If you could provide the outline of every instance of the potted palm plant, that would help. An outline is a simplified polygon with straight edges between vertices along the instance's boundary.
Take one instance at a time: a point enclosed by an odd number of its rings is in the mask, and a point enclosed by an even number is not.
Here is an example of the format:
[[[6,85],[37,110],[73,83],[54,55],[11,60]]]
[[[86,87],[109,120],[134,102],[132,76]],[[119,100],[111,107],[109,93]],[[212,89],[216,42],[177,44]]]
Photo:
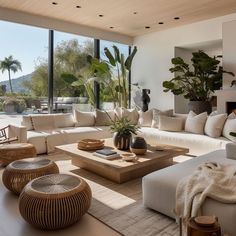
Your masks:
[[[206,111],[210,113],[212,109],[210,101],[211,97],[215,90],[219,90],[222,86],[222,81],[223,73],[227,73],[233,76],[235,75],[231,72],[228,72],[223,70],[222,66],[219,66],[220,61],[218,59],[220,56],[211,57],[201,50],[197,52],[193,52],[191,61],[193,70],[189,67],[191,66],[185,62],[182,58],[178,57],[172,59],[173,66],[170,70],[170,72],[175,74],[174,78],[168,81],[163,81],[164,92],[168,92],[170,91],[175,95],[183,95],[185,98],[190,100],[189,105],[189,109],[199,113]]]
[[[138,125],[131,124],[130,120],[129,120],[125,117],[120,118],[116,117],[115,121],[110,118],[112,123],[110,126],[110,130],[114,133],[113,138],[114,145],[117,149],[124,150],[128,150],[130,146],[130,142],[132,137],[132,134],[137,134],[138,129],[139,129]]]

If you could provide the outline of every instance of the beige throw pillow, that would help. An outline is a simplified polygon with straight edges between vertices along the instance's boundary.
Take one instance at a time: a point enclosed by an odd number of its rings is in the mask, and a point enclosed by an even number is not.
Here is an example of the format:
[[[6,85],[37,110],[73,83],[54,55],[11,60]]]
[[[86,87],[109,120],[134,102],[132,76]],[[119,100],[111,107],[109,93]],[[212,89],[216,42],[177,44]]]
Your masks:
[[[235,113],[231,113],[228,117],[224,125],[223,132],[223,136],[227,138],[232,141],[236,142],[236,137],[231,136],[230,133],[231,132],[236,132],[236,115]]]
[[[214,115],[214,113],[213,113],[209,116],[208,117],[205,125],[205,129],[204,130],[206,135],[211,136],[209,137],[217,138],[221,136],[224,125],[225,122],[227,118],[227,114],[220,114]]]
[[[152,123],[151,127],[156,128],[160,127],[159,126],[159,117],[160,115],[165,116],[171,116],[169,117],[173,116],[173,109],[162,111],[161,111],[157,109],[153,109],[153,116]]]
[[[55,120],[54,121],[54,116],[53,114],[51,115],[40,115],[34,116],[32,115],[31,117],[33,126],[36,131],[51,130],[56,129]]]
[[[114,110],[106,111],[104,111],[97,109],[95,111],[95,125],[98,126],[102,126],[111,125],[113,119],[114,122],[115,118],[115,114]]]
[[[69,127],[73,127],[75,126],[75,122],[73,118],[73,115],[70,113],[66,114],[54,114],[55,124],[57,128]]]
[[[130,109],[122,108],[122,117],[127,117],[128,120],[130,120],[131,124],[136,125],[138,124],[139,115],[138,111],[134,108],[135,109]]]
[[[135,124],[136,125],[138,123],[139,115],[138,111],[134,108],[135,109],[127,109],[122,107],[122,108],[117,107],[116,109],[115,107],[115,113],[118,118],[125,117],[129,120],[131,124]]]
[[[114,109],[115,115],[117,118],[121,118],[122,116],[122,108],[121,107],[117,107]]]
[[[175,132],[182,131],[183,129],[183,127],[184,119],[177,117],[171,117],[160,115],[159,118],[159,129],[162,130],[167,131],[171,131]]]
[[[145,112],[141,111],[139,111],[139,117],[138,124],[143,127],[151,127],[152,123],[153,115],[153,111],[152,109]]]
[[[75,126],[80,127],[85,127],[94,126],[95,124],[95,117],[94,112],[83,112],[76,110],[75,111],[75,117],[76,121]]]
[[[204,127],[206,122],[207,116],[207,112],[202,113],[198,115],[197,115],[192,111],[190,111],[186,120],[185,127],[185,131],[188,132],[198,134],[204,134]]]

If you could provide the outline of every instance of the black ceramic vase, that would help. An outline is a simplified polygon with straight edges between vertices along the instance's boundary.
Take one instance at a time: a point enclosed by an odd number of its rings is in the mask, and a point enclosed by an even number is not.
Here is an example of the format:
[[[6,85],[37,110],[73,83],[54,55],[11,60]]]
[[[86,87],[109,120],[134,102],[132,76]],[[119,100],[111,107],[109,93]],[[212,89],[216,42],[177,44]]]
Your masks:
[[[132,140],[130,147],[131,152],[135,153],[137,155],[142,155],[146,153],[147,149],[147,144],[144,138],[140,137],[134,137]]]
[[[115,134],[114,132],[113,138],[113,142],[115,147],[120,150],[128,150],[130,146],[130,143],[132,135],[130,134],[121,134],[117,132]]]

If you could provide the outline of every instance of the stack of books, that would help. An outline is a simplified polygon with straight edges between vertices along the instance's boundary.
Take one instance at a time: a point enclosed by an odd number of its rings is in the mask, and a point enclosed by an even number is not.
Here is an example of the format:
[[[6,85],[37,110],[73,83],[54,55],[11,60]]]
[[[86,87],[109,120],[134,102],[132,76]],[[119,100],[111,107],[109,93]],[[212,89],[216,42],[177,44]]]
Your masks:
[[[93,155],[99,157],[109,160],[119,157],[121,156],[117,153],[118,152],[112,150],[108,148],[103,148],[105,149],[97,150],[97,151],[93,153]]]

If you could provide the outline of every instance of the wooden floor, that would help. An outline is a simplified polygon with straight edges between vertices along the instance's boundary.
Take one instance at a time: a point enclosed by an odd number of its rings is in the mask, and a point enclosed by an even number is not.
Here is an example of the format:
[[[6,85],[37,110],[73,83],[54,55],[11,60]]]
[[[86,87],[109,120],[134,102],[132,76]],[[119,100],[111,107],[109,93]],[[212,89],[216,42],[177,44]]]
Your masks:
[[[44,231],[36,229],[32,227],[27,223],[23,219],[20,214],[18,208],[18,197],[6,190],[1,181],[0,182],[0,236],[119,236],[120,234],[113,230],[90,215],[86,214],[78,223],[68,228],[62,230],[52,231]],[[70,171],[73,166],[69,165],[65,166],[61,165],[59,160],[58,165],[59,163],[60,171],[65,172]],[[2,176],[3,168],[0,168],[0,176]]]
[[[79,222],[72,226],[63,230],[53,231],[44,231],[36,229],[32,227],[27,223],[23,219],[20,214],[18,208],[18,197],[8,191],[3,185],[1,179],[2,173],[4,169],[0,167],[0,236],[117,236],[121,235],[98,220],[92,216],[87,213]],[[97,183],[99,179],[96,176],[96,181],[92,180],[90,175],[90,181],[86,176],[80,175],[84,178],[88,180],[90,185],[96,190],[93,194],[96,199],[102,202],[110,203],[114,209],[123,207],[128,204],[130,204],[134,201],[139,200],[140,194],[135,195],[129,198],[121,191],[118,184],[117,188],[114,188],[108,184],[104,190],[104,186]],[[46,157],[53,160],[59,165],[60,172],[73,174],[79,171],[78,167],[71,165],[70,157],[64,155],[59,154],[55,154]],[[124,190],[128,195],[136,193],[134,190],[129,188]],[[178,162],[185,161],[180,155]],[[111,182],[103,179],[104,182]],[[131,187],[135,189],[135,185]]]

